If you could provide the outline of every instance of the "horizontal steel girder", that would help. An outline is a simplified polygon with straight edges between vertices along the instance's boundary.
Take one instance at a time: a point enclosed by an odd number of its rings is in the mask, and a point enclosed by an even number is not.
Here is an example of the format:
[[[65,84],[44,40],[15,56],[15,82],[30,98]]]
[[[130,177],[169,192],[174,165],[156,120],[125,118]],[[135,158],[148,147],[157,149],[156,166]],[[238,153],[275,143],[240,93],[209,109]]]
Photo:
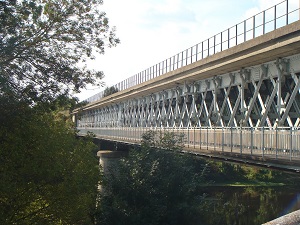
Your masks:
[[[299,91],[300,83],[300,54],[288,57],[281,58],[259,65],[249,67],[245,67],[238,70],[201,80],[189,82],[187,81],[183,84],[174,85],[174,87],[145,96],[137,97],[102,107],[92,109],[77,113],[77,127],[167,127],[201,127],[228,126],[238,127],[242,126],[253,127],[300,126],[300,95]]]

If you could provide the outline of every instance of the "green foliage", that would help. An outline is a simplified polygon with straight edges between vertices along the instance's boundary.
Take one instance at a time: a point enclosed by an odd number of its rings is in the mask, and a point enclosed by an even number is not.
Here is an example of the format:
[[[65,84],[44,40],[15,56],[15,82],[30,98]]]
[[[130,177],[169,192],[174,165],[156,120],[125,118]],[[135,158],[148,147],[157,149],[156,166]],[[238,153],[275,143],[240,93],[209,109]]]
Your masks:
[[[209,179],[214,183],[219,186],[233,184],[231,185],[241,184],[255,186],[266,185],[270,184],[271,185],[277,184],[278,185],[293,185],[299,182],[299,177],[295,175],[276,170],[245,165],[232,163],[228,162],[212,161],[208,161],[209,169],[210,167],[209,173],[206,173],[206,178]]]
[[[69,93],[70,90],[77,91],[89,84],[96,84],[103,77],[103,73],[98,71],[94,71],[87,68],[86,63],[86,59],[94,59],[95,53],[103,54],[106,47],[111,47],[116,45],[119,41],[115,36],[115,31],[109,27],[107,18],[104,12],[100,11],[99,7],[102,3],[102,0],[38,0],[34,1],[30,0],[14,1],[2,0],[0,3],[0,94],[15,95],[20,99],[24,99],[34,101],[46,100],[55,98],[59,95]]]
[[[98,161],[93,153],[95,147],[89,136],[84,139],[77,139],[74,125],[70,120],[69,111],[84,104],[78,105],[78,98],[69,98],[71,90],[77,92],[88,84],[97,84],[103,76],[102,72],[90,70],[86,65],[86,61],[94,58],[95,54],[103,54],[106,47],[115,46],[119,41],[115,36],[115,30],[110,28],[105,13],[100,11],[101,0],[22,0],[18,1],[0,0],[0,154],[0,224],[92,224],[92,216],[95,205],[99,175]]]
[[[79,108],[84,106],[89,103],[85,101],[79,103],[79,99],[76,97],[70,97],[66,95],[59,95],[58,97],[51,101],[41,102],[36,103],[35,108],[35,109],[40,111],[41,112],[45,112],[57,114],[65,114],[67,120],[69,118],[70,114],[75,108]]]
[[[107,87],[104,91],[103,97],[106,97],[113,94],[118,92],[119,91],[118,88],[117,88],[113,86],[109,87]]]
[[[95,206],[95,202],[99,177],[99,171],[97,158],[92,153],[95,147],[90,138],[82,140],[75,137],[75,131],[71,124],[63,118],[52,113],[42,111],[40,106],[30,107],[25,103],[1,97],[0,102],[0,179],[0,224],[92,224],[92,216]]]
[[[243,168],[240,164],[236,164],[225,162],[210,161],[209,164],[210,169],[210,173],[206,175],[210,178],[210,179],[217,183],[223,182],[234,181],[242,181],[246,180],[245,173],[245,172]]]
[[[246,174],[247,179],[251,180],[266,181],[270,181],[268,182],[279,180],[282,176],[282,172],[268,169],[260,169],[252,167],[247,167],[249,168],[245,168]]]
[[[96,215],[97,224],[164,224],[196,224],[201,222],[201,213],[199,215],[204,197],[202,193],[198,194],[197,189],[199,185],[205,183],[202,174],[206,167],[196,159],[189,156],[180,154],[178,151],[181,145],[180,141],[182,138],[171,133],[159,134],[151,131],[144,134],[141,148],[134,149],[130,151],[129,156],[121,160],[116,172],[105,178],[102,185],[105,191],[100,194],[98,201],[98,211]]]
[[[119,165],[112,170],[110,176],[104,178],[102,185],[103,191],[98,197],[98,208],[95,216],[96,224],[107,225],[114,224],[118,225],[133,224],[205,224],[260,224],[272,219],[280,210],[276,195],[267,188],[247,187],[234,187],[224,186],[227,184],[239,182],[252,185],[259,181],[273,181],[282,176],[281,172],[255,168],[233,163],[213,161],[206,161],[183,154],[181,154],[183,137],[172,133],[157,133],[153,131],[149,131],[142,135],[141,147],[131,150],[128,157],[120,160]],[[271,198],[276,207],[269,207]],[[255,203],[250,203],[255,199]]]

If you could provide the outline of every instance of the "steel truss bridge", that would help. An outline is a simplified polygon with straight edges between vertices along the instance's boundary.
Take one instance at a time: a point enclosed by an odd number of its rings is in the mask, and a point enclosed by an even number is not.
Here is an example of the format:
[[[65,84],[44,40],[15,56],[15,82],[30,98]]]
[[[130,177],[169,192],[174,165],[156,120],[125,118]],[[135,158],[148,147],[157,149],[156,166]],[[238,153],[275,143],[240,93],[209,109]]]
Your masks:
[[[168,132],[183,133],[185,137],[185,145],[188,151],[214,153],[230,156],[236,155],[240,158],[254,159],[260,161],[267,161],[277,164],[290,164],[299,170],[300,166],[300,34],[299,5],[293,7],[289,1],[284,1],[202,42],[115,85],[119,92],[103,98],[101,93],[90,98],[90,103],[84,107],[73,112],[74,118],[80,134],[85,134],[89,131],[95,133],[99,138],[117,141],[136,143],[140,141],[143,133],[148,130],[155,130],[159,132]]]

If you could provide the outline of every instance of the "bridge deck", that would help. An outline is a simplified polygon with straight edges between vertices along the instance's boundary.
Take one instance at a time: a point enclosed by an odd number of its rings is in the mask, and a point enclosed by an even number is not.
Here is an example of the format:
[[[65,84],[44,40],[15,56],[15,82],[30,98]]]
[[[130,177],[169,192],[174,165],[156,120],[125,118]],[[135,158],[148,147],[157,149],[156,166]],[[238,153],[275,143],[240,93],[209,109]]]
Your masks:
[[[197,129],[193,130],[181,129],[168,130],[162,129],[150,129],[159,132],[172,132],[178,135],[184,135],[184,143],[183,152],[192,154],[204,157],[230,161],[260,166],[262,167],[275,168],[288,171],[296,172],[300,172],[300,149],[297,148],[299,139],[299,132],[295,133],[288,133],[279,137],[276,133],[271,134],[263,131],[263,133],[247,132],[239,130],[217,130],[217,131],[205,129],[201,130]],[[140,143],[142,134],[151,128],[141,129],[143,128],[112,128],[99,131],[99,129],[88,128],[80,130],[80,135],[85,135],[88,131],[93,132],[96,136],[96,138],[110,141],[126,143],[132,145],[139,145]],[[280,138],[282,142],[280,145],[275,144],[273,146],[263,145],[267,140],[272,139],[274,143],[277,143],[276,138]],[[231,137],[227,137],[231,132]],[[241,134],[243,138],[240,137]]]
[[[234,47],[229,46],[230,38],[227,39],[228,49],[210,55],[208,50],[208,57],[202,56],[201,60],[187,63],[169,70],[159,70],[158,76],[152,77],[147,82],[138,75],[139,82],[143,82],[131,87],[127,85],[125,89],[73,111],[73,118],[82,135],[91,130],[100,138],[119,142],[138,143],[141,139],[141,134],[148,129],[156,129],[161,132],[172,129],[185,134],[185,151],[205,156],[269,166],[294,171],[300,171],[300,24],[299,20],[288,25],[289,17],[286,13],[286,25],[276,30],[276,19],[274,20],[275,30],[268,33],[263,32],[262,36],[255,37],[255,28],[253,28],[253,38],[240,44],[236,43]],[[238,37],[236,25],[236,32],[235,41]],[[245,28],[243,35],[248,36]],[[202,41],[202,54],[204,50]]]
[[[89,104],[82,110],[88,110],[97,107],[103,107],[129,99],[145,96],[157,92],[182,84],[188,81],[190,82],[204,79],[218,75],[238,70],[242,68],[264,63],[275,60],[279,57],[283,57],[300,53],[300,21],[295,22],[271,32],[248,41],[223,51],[210,56],[206,58],[165,74],[133,87],[116,93],[106,97],[98,101]],[[74,113],[78,112],[78,108]]]

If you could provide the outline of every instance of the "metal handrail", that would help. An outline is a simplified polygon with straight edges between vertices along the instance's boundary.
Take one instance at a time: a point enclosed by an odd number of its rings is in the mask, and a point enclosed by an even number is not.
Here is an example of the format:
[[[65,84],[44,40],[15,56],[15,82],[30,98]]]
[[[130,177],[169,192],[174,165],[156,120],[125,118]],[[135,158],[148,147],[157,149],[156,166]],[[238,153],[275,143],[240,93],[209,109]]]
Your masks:
[[[153,130],[162,134],[165,132],[170,132],[182,136],[184,146],[190,149],[198,150],[211,150],[221,152],[228,152],[243,155],[250,155],[262,157],[264,159],[283,159],[291,161],[300,160],[300,131],[298,127],[286,127],[270,129],[263,127],[257,129],[251,128],[222,127],[214,128],[205,127],[189,128],[172,128],[150,127],[78,127],[80,135],[85,135],[89,132],[94,133],[97,137],[109,140],[134,143],[140,143],[142,136],[146,131]]]
[[[235,46],[260,36],[296,21],[299,20],[299,15],[295,13],[299,11],[299,7],[297,8],[291,9],[289,0],[285,0],[265,10],[221,32],[175,55],[160,62],[112,86],[121,91],[142,83],[169,72],[203,59],[207,57]],[[91,102],[99,100],[103,97],[104,91],[102,91],[85,100]]]

